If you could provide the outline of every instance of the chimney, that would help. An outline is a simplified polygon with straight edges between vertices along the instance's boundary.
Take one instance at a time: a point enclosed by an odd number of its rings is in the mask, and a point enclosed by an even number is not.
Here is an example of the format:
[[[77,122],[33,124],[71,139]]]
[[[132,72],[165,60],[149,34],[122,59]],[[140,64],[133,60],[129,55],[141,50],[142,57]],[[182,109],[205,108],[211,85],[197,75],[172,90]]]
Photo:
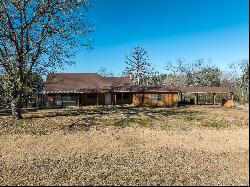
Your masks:
[[[129,77],[132,81],[133,80],[133,76],[130,72]]]

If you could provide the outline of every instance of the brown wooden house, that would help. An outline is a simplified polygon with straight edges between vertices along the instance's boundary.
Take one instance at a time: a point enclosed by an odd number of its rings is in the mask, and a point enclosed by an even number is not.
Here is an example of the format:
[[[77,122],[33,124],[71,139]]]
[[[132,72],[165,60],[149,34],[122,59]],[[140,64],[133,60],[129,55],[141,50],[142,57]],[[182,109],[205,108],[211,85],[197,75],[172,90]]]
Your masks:
[[[183,94],[192,94],[194,98],[189,100],[194,100],[193,104],[201,104],[199,101],[199,95],[204,94],[212,94],[212,102],[214,105],[220,103],[223,105],[223,99],[218,96],[216,102],[216,95],[225,94],[230,94],[231,107],[233,104],[233,93],[230,89],[223,87],[185,87],[177,88],[171,85],[134,85],[132,81],[129,77],[104,77],[95,73],[56,73],[54,74],[49,74],[46,81],[41,97],[43,108],[61,107],[74,106],[99,105],[121,105],[128,104],[134,106],[146,105],[153,106],[173,106],[183,101]],[[188,103],[192,105],[192,102]]]
[[[95,73],[56,73],[54,74],[49,74],[46,81],[41,97],[43,104],[43,108],[56,107],[76,106],[95,105],[118,105],[129,104],[135,106],[139,106],[143,104],[154,106],[172,106],[177,104],[178,99],[178,95],[180,92],[177,88],[171,85],[133,85],[132,80],[128,77],[104,77]]]

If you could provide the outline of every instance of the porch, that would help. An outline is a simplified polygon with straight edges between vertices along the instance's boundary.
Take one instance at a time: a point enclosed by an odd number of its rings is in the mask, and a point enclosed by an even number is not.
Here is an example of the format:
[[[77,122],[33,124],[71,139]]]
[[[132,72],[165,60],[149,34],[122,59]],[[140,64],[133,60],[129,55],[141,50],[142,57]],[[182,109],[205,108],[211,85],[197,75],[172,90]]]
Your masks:
[[[122,93],[51,93],[41,94],[39,97],[40,103],[40,108],[62,108],[70,106],[78,106],[99,105],[116,105],[131,104],[132,102],[133,97],[132,93],[126,93],[120,92]]]
[[[233,103],[233,92],[227,88],[223,87],[186,87],[184,88],[180,88],[181,91],[179,95],[180,99],[180,103],[183,104],[203,105],[223,105],[227,102],[231,102],[230,107]],[[185,99],[188,98],[188,100]]]

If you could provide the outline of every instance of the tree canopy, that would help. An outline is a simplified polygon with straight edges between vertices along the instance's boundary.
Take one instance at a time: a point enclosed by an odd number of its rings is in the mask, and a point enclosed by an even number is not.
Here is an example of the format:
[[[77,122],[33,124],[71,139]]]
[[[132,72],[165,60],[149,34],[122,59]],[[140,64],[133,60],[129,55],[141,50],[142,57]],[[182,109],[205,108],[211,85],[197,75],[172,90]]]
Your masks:
[[[130,53],[130,54],[126,56],[125,61],[126,67],[124,71],[124,74],[127,75],[132,75],[133,79],[133,82],[138,85],[146,83],[148,80],[148,78],[152,76],[153,70],[151,65],[149,62],[148,52],[144,48],[140,47],[135,47]]]
[[[42,74],[52,71],[59,67],[62,67],[66,64],[70,64],[74,63],[73,58],[74,55],[80,47],[91,48],[91,42],[88,36],[93,29],[86,17],[87,11],[92,4],[86,0],[14,0],[0,0],[0,72],[6,73],[6,81],[9,82],[9,88],[12,104],[12,113],[18,118],[22,118],[20,104],[25,91],[25,87],[29,84],[29,80],[34,72]]]

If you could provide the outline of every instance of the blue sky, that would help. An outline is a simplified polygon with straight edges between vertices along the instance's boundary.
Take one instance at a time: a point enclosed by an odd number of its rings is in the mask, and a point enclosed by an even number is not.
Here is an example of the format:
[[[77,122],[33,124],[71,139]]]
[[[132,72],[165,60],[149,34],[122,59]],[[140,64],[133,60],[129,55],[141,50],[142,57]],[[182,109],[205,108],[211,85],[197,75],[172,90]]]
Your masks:
[[[150,61],[156,68],[159,72],[164,72],[164,66],[167,61],[179,58],[183,58],[190,61],[196,58],[211,58],[213,63],[224,69],[231,62],[244,58],[249,58],[249,0],[95,0],[88,16],[91,23],[95,25],[96,31],[89,36],[94,40],[93,51],[80,50],[76,58],[76,65],[66,68],[63,72],[97,72],[99,68],[104,66],[118,75],[125,66],[124,61],[126,55],[130,52],[133,47],[139,46],[144,48],[148,51]]]

